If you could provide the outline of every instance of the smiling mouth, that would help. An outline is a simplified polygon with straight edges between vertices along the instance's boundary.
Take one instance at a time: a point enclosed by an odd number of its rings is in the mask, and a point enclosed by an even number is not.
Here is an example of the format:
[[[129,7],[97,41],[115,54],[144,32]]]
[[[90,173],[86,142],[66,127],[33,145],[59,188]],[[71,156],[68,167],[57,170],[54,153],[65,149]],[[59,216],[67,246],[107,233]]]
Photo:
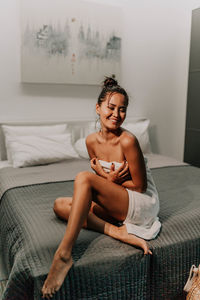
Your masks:
[[[119,120],[117,119],[110,119],[112,118],[108,119],[114,124],[120,123],[119,122]]]

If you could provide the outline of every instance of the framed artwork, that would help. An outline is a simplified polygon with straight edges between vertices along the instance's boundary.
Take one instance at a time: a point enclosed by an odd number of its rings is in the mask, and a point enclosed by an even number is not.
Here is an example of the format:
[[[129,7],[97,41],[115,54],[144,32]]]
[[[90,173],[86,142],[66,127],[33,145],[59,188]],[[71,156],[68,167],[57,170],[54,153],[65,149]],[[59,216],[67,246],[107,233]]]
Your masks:
[[[47,83],[82,84],[97,85],[103,80],[105,76],[115,75],[118,80],[120,79],[121,50],[122,38],[122,29],[121,27],[122,13],[119,7],[107,5],[98,4],[82,0],[35,0],[33,1],[21,0],[21,78],[22,82]]]

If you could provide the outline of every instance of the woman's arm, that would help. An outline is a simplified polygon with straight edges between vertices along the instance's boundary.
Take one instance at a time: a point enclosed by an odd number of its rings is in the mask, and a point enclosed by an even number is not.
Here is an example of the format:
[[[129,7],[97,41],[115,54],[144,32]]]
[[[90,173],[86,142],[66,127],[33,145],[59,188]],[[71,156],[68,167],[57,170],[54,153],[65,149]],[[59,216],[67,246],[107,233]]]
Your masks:
[[[126,159],[128,163],[130,173],[131,177],[132,180],[128,180],[122,183],[122,186],[129,189],[139,192],[145,192],[147,187],[147,182],[146,169],[143,155],[136,137],[132,135],[127,132],[124,132],[121,138],[121,142],[122,150]]]
[[[95,141],[95,133],[93,133],[89,135],[86,137],[86,145],[87,149],[90,159],[94,158],[95,157],[95,153],[93,148]]]

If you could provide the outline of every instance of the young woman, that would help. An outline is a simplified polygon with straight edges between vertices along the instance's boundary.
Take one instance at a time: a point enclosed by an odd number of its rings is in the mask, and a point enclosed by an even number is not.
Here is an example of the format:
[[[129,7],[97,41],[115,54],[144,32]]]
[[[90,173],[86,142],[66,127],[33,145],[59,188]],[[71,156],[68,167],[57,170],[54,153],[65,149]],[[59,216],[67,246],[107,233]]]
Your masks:
[[[161,225],[157,217],[159,209],[159,201],[157,191],[149,170],[145,163],[137,138],[129,132],[120,127],[125,119],[128,102],[128,96],[125,90],[118,85],[117,81],[111,78],[106,78],[96,106],[96,111],[100,118],[101,130],[88,136],[86,140],[87,149],[91,159],[91,167],[96,172],[80,172],[75,178],[73,198],[65,197],[56,199],[54,207],[55,213],[60,217],[68,221],[65,234],[55,254],[50,271],[42,289],[43,297],[49,298],[57,291],[58,291],[73,263],[71,254],[72,248],[82,227],[94,230],[103,233],[128,244],[142,248],[145,254],[152,254],[146,241],[156,237],[160,229]],[[120,222],[122,226],[116,225]]]

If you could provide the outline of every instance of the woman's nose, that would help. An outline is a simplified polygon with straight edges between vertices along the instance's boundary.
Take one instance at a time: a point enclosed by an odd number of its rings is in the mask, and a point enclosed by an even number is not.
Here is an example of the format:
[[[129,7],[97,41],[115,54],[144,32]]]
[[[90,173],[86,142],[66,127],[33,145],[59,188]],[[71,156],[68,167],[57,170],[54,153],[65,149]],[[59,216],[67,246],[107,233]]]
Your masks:
[[[117,117],[119,116],[119,112],[117,108],[115,108],[113,112],[113,114],[116,118]]]

